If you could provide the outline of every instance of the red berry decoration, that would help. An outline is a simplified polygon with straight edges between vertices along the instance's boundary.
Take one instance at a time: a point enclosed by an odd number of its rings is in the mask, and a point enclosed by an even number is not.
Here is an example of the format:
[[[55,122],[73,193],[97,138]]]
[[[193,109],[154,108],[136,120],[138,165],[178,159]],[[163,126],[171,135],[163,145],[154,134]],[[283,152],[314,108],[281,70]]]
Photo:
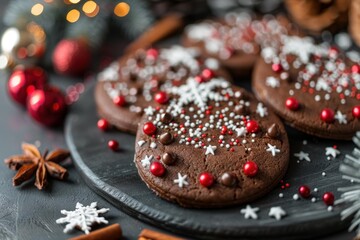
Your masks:
[[[256,175],[257,175],[258,171],[258,167],[256,163],[252,161],[247,161],[244,165],[243,167],[243,171],[246,176],[253,177]]]
[[[353,114],[354,118],[360,118],[360,106],[357,106],[353,107],[352,112],[352,116]]]
[[[109,129],[109,123],[104,119],[99,119],[97,123],[97,126],[100,130],[105,131]]]
[[[34,91],[38,89],[44,89],[47,83],[47,77],[45,71],[38,67],[33,68],[25,69],[18,69],[13,72],[10,76],[7,85],[9,94],[12,98],[14,100],[21,105],[26,106],[26,101],[28,96]]]
[[[85,70],[89,67],[91,60],[91,51],[89,45],[84,41],[77,39],[65,39],[60,41],[55,48],[53,53],[52,60],[54,68],[57,72],[61,74],[77,76],[83,74]]]
[[[118,96],[113,99],[114,104],[120,107],[122,107],[126,105],[126,100],[124,96]]]
[[[298,190],[299,193],[301,197],[306,198],[308,198],[309,197],[311,192],[310,188],[306,185],[302,185],[304,186],[300,186]]]
[[[291,97],[289,97],[285,102],[286,107],[290,110],[294,111],[298,109],[299,108],[299,104],[297,100],[295,98]]]
[[[108,146],[111,150],[116,151],[120,150],[119,149],[119,143],[115,140],[109,140],[108,142]]]
[[[252,120],[251,120],[247,122],[246,125],[247,132],[251,133],[255,133],[259,131],[259,126],[257,122],[258,121]]]
[[[213,174],[211,174],[207,172],[204,172],[200,174],[199,179],[200,184],[205,187],[209,187],[214,184],[214,179],[212,175]]]
[[[272,70],[276,73],[280,73],[283,69],[283,68],[281,64],[272,64]]]
[[[166,170],[162,163],[158,162],[160,161],[154,161],[156,162],[152,162],[150,166],[150,172],[155,176],[160,177],[164,175]]]
[[[334,193],[329,192],[325,192],[323,195],[322,199],[324,203],[328,206],[332,206],[334,204],[334,200],[335,198],[333,194]]]
[[[201,72],[203,73],[201,74],[204,79],[208,80],[214,77],[215,74],[214,73],[211,69],[205,69]]]
[[[162,91],[156,93],[154,98],[156,102],[161,103],[159,104],[164,104],[168,102],[169,98],[166,92]]]
[[[146,122],[143,127],[143,132],[148,135],[152,135],[155,134],[155,133],[157,129],[155,125],[151,122]]]
[[[28,114],[29,112],[30,116],[38,122],[47,126],[53,126],[58,125],[62,123],[66,113],[66,107],[65,98],[61,91],[56,88],[48,88],[44,90],[36,90],[32,93],[29,96],[27,104]]]
[[[321,116],[321,120],[327,123],[332,123],[334,120],[334,111],[332,109],[326,108],[322,110],[321,113],[320,118]]]

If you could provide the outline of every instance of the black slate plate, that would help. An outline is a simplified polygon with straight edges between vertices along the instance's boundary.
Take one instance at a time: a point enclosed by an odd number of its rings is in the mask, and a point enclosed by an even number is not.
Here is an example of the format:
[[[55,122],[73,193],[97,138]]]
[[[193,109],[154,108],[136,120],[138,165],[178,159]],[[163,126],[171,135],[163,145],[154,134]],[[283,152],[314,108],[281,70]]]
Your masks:
[[[156,196],[140,179],[133,161],[135,137],[125,133],[114,131],[103,133],[97,128],[96,123],[98,119],[93,98],[93,85],[83,95],[78,102],[74,105],[66,123],[66,140],[72,154],[75,165],[87,184],[97,193],[128,214],[138,219],[155,225],[176,233],[203,239],[230,239],[242,237],[257,237],[282,239],[311,238],[332,233],[345,228],[348,223],[340,220],[340,207],[334,207],[333,211],[329,211],[320,198],[325,191],[331,191],[338,197],[336,189],[345,183],[338,172],[339,162],[346,153],[350,153],[353,147],[353,143],[333,140],[325,140],[312,137],[289,128],[288,132],[291,146],[291,158],[288,172],[284,179],[286,183],[290,183],[290,188],[282,189],[280,185],[265,197],[251,204],[252,207],[259,207],[258,220],[246,220],[240,212],[241,206],[222,209],[201,210],[197,209],[185,209],[177,205],[163,200]],[[312,196],[318,199],[313,204],[310,199],[300,199],[296,201],[292,197],[303,183],[313,188],[318,188],[318,192],[313,192]],[[287,212],[287,216],[279,221],[267,216],[271,206],[281,206]],[[336,159],[328,160],[325,154],[325,148],[336,144],[341,153]],[[106,146],[109,139],[117,139],[121,146],[121,151],[114,153]],[[297,164],[297,158],[292,155],[302,150],[310,154],[311,162],[302,161]],[[283,193],[283,198],[279,198],[279,193]],[[326,176],[321,175],[325,172]]]

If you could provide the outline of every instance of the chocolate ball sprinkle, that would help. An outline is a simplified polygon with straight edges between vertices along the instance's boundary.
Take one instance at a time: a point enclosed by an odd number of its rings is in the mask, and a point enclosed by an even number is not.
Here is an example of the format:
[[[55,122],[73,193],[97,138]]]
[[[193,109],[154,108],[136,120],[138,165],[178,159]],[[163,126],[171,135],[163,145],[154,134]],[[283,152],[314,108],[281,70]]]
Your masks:
[[[173,116],[169,113],[165,113],[161,115],[161,122],[165,123],[166,124],[170,123],[173,119]]]
[[[167,152],[165,152],[162,156],[162,162],[167,165],[171,165],[175,163],[176,159],[175,155]]]
[[[235,185],[237,181],[236,177],[233,174],[229,173],[226,172],[222,174],[220,180],[221,184],[228,187],[231,187]]]
[[[278,137],[279,133],[279,128],[277,124],[275,123],[271,125],[267,130],[267,134],[270,138],[274,138]]]
[[[173,141],[173,137],[171,133],[167,132],[166,132],[162,134],[161,134],[159,138],[159,141],[164,145],[168,145],[172,143]]]

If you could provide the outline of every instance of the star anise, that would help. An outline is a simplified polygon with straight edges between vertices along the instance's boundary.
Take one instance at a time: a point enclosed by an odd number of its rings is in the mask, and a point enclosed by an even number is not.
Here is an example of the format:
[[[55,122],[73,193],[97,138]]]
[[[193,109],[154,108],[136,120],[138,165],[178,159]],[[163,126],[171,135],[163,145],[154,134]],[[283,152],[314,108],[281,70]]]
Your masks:
[[[17,155],[11,156],[5,160],[5,164],[7,164],[9,168],[14,170],[18,170],[17,174],[13,178],[13,185],[17,186],[28,180],[35,174],[35,185],[40,191],[46,186],[47,182],[47,174],[58,179],[62,180],[67,177],[67,170],[59,165],[58,163],[64,160],[70,156],[70,154],[68,151],[61,149],[57,149],[49,153],[49,155],[47,151],[42,155],[37,147],[31,144],[24,143],[22,144],[23,154],[21,155]]]

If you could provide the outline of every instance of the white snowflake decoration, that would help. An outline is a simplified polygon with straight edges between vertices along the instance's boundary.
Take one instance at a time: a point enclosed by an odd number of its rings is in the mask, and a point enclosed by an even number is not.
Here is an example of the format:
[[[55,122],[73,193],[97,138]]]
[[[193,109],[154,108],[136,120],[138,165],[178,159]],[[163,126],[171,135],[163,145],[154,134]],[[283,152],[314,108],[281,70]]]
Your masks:
[[[79,201],[76,205],[76,209],[73,211],[61,210],[61,214],[66,215],[66,217],[63,217],[56,220],[56,223],[59,224],[68,223],[63,230],[65,234],[76,228],[78,228],[86,234],[89,234],[91,230],[91,226],[95,223],[99,224],[101,223],[108,224],[108,221],[104,217],[100,217],[97,215],[108,212],[110,210],[107,208],[97,209],[97,202],[93,202],[88,206],[83,206]]]

